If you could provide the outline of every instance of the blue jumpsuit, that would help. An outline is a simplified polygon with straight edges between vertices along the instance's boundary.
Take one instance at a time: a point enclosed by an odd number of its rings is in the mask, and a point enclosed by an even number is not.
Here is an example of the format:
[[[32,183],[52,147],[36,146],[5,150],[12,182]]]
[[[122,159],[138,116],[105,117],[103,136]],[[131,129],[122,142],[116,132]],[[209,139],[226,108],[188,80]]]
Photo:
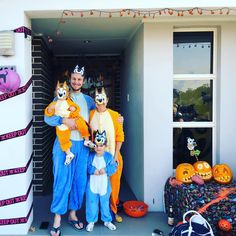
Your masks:
[[[110,176],[114,174],[117,168],[117,164],[114,160],[113,156],[108,152],[104,152],[103,157],[98,157],[98,158],[103,158],[104,162],[104,167],[106,174],[105,176],[94,176],[96,161],[93,160],[96,158],[96,153],[94,152],[89,155],[88,162],[88,179],[86,191],[86,219],[88,223],[94,222],[94,223],[98,221],[99,205],[100,202],[101,221],[106,222],[111,222],[112,218],[110,208],[110,197],[111,191]],[[100,177],[104,179],[100,179],[96,180]],[[104,185],[106,188],[104,190]],[[104,184],[105,181],[105,185]]]
[[[58,139],[56,138],[53,148],[53,173],[54,177],[53,190],[53,198],[51,206],[51,212],[57,214],[63,215],[69,210],[77,210],[81,208],[83,201],[83,197],[86,189],[87,177],[87,161],[89,153],[89,149],[83,145],[84,140],[82,138],[75,140],[71,139],[72,143],[71,151],[75,156],[69,166],[64,165],[65,157],[66,154],[61,149]],[[71,98],[81,109],[81,114],[87,122],[88,120],[90,110],[94,109],[95,105],[93,99],[89,96],[80,93],[80,95],[72,94]],[[58,116],[54,116],[50,117],[46,116],[45,115],[44,120],[48,125],[53,126],[57,126],[62,124],[62,118]],[[74,133],[79,131],[73,131]],[[80,105],[80,101],[82,101]]]

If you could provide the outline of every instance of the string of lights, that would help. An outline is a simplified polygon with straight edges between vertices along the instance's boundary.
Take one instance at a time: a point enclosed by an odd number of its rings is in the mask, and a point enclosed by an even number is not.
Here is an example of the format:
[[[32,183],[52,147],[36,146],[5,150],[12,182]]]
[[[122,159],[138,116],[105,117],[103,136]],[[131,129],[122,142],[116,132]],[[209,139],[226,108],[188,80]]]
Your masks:
[[[73,17],[79,18],[88,17],[106,17],[110,18],[115,17],[128,17],[148,19],[153,19],[161,17],[170,16],[175,16],[179,17],[188,16],[202,16],[231,15],[236,14],[236,8],[232,8],[226,7],[209,9],[205,8],[193,7],[195,8],[183,9],[164,8],[160,9],[143,10],[139,9],[125,9],[109,11],[110,10],[100,10],[96,9],[84,10],[63,10],[56,29],[54,33],[57,38],[61,35],[60,29],[59,31],[61,25],[66,23],[66,19]],[[51,36],[48,36],[48,42],[50,43],[54,42]]]
[[[119,17],[125,16],[136,17],[151,18],[155,18],[159,16],[169,15],[170,16],[176,16],[197,15],[228,15],[234,11],[236,12],[236,8],[230,8],[226,7],[210,9],[194,7],[195,8],[185,9],[174,9],[170,8],[156,9],[148,10],[130,9],[126,9],[111,11],[107,11],[94,9],[88,10],[64,10],[63,13],[64,16],[79,16],[77,15],[81,16],[79,17],[90,16],[109,17],[110,18],[114,16],[121,16]]]

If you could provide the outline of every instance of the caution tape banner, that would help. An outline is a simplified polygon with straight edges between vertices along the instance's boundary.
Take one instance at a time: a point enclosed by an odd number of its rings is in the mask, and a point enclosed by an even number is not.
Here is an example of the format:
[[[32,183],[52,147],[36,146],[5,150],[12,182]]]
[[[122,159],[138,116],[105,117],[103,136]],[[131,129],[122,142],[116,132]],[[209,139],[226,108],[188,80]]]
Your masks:
[[[10,139],[15,138],[26,135],[31,126],[32,126],[33,120],[31,120],[29,124],[28,124],[26,128],[19,130],[3,134],[0,135],[0,142],[3,141],[9,140]]]
[[[31,212],[33,208],[33,204],[32,204],[30,209],[29,212],[26,217],[11,218],[7,219],[0,219],[0,226],[9,225],[20,224],[27,223]]]
[[[0,95],[0,102],[1,102],[8,99],[19,95],[25,93],[31,84],[32,82],[32,77],[24,86],[20,87],[15,91],[14,92],[6,93]]]
[[[0,170],[0,177],[2,177],[12,175],[26,173],[29,166],[33,158],[33,154],[32,154],[26,166],[22,167],[13,168],[9,169]]]
[[[28,190],[27,189],[27,193],[24,195],[19,196],[7,199],[0,200],[0,207],[2,207],[18,203],[26,201],[30,192],[32,185],[32,181],[31,183]]]

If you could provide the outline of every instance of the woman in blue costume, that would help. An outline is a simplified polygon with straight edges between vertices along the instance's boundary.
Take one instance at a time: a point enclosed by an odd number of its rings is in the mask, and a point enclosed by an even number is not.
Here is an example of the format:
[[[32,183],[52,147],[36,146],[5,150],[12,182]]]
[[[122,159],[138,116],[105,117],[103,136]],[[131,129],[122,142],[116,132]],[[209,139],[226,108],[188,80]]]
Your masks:
[[[57,236],[61,235],[61,215],[65,214],[69,210],[69,222],[75,229],[79,230],[84,227],[82,222],[78,218],[75,212],[81,208],[86,187],[87,179],[87,162],[89,153],[89,149],[84,146],[84,141],[80,134],[76,129],[75,121],[73,119],[63,118],[56,116],[49,117],[45,115],[44,119],[47,124],[51,126],[57,126],[63,124],[67,125],[71,130],[71,137],[72,145],[71,150],[75,156],[70,165],[64,165],[65,157],[65,152],[61,150],[61,148],[58,139],[56,138],[53,148],[53,173],[54,177],[53,192],[53,198],[51,206],[51,212],[55,214],[53,225],[50,232],[51,236]],[[84,82],[84,67],[81,68],[77,65],[71,74],[70,83],[72,89],[71,96],[71,100],[77,104],[81,109],[80,113],[85,120],[88,121],[90,110],[95,109],[95,105],[93,99],[89,96],[82,93],[81,89]],[[45,112],[48,111],[46,107]]]

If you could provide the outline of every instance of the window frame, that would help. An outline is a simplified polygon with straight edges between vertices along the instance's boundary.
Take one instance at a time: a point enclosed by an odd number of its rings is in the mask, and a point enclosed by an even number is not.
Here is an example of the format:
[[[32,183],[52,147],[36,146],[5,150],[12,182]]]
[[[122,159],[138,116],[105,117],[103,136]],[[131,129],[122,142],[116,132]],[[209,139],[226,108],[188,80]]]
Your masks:
[[[212,128],[212,164],[213,166],[216,162],[216,113],[217,115],[216,107],[216,103],[217,81],[217,28],[208,27],[204,28],[190,27],[192,28],[185,28],[179,27],[181,28],[174,28],[173,33],[178,32],[213,32],[213,55],[212,59],[213,67],[213,73],[211,74],[174,74],[174,71],[173,74],[173,82],[179,80],[212,80],[212,84],[213,84],[212,88],[213,92],[212,101],[212,121],[207,122],[191,121],[185,122],[173,121],[172,129],[173,128],[202,128],[200,127],[207,128]],[[174,48],[174,44],[173,42],[173,46]]]

